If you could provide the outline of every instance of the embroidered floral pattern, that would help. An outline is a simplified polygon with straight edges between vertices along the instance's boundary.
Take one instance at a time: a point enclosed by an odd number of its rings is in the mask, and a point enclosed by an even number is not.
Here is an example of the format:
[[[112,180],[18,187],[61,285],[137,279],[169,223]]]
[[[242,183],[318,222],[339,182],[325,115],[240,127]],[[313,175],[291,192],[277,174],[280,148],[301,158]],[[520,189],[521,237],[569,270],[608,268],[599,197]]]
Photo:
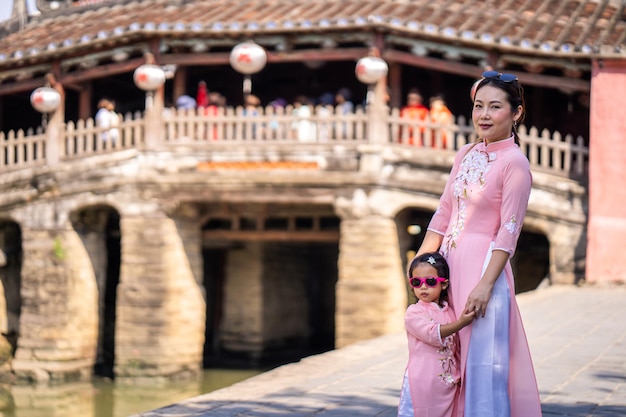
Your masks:
[[[517,223],[515,215],[513,215],[509,221],[505,224],[504,223],[504,227],[509,233],[514,234],[516,233],[517,229]]]
[[[455,385],[459,383],[459,379],[453,375],[453,371],[455,368],[456,362],[454,358],[454,344],[455,342],[454,335],[450,335],[443,340],[444,346],[438,351],[443,357],[439,360],[441,364],[443,372],[437,376],[447,385],[451,386]]]
[[[456,247],[456,241],[464,227],[464,222],[467,214],[466,209],[468,193],[473,186],[477,186],[482,190],[485,185],[485,176],[490,169],[490,160],[489,156],[486,152],[478,150],[472,150],[462,160],[457,176],[454,181],[453,186],[454,197],[456,198],[458,206],[458,212],[457,217],[452,224],[451,233],[446,236],[447,240],[446,244],[443,248],[443,255],[446,256],[452,248]]]

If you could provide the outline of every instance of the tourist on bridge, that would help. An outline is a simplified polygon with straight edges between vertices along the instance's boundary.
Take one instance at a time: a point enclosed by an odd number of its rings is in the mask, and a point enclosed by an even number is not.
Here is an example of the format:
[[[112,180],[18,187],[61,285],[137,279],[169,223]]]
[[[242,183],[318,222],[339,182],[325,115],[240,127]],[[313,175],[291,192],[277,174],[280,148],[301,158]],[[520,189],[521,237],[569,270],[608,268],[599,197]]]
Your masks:
[[[407,94],[407,102],[400,112],[400,117],[406,120],[406,126],[401,131],[400,143],[405,143],[410,145],[423,146],[423,138],[425,131],[425,124],[428,120],[429,116],[429,109],[423,103],[423,98],[420,92],[417,88],[412,88]],[[420,125],[417,127],[413,125]]]

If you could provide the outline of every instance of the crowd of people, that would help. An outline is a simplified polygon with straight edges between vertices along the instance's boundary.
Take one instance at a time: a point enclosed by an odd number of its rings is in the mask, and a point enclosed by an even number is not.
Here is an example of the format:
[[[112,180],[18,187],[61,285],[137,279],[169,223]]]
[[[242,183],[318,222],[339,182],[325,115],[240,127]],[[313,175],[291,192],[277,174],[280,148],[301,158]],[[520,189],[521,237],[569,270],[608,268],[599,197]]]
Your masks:
[[[400,117],[417,125],[418,126],[408,126],[400,131],[399,142],[421,147],[424,146],[433,148],[438,147],[446,148],[449,135],[448,128],[454,123],[454,118],[445,101],[443,95],[436,95],[431,97],[429,101],[429,108],[424,104],[422,95],[418,88],[413,88],[408,91],[406,98],[406,103],[402,108],[400,112]]]
[[[289,123],[289,134],[303,142],[324,141],[330,139],[333,135],[346,138],[350,134],[348,124],[334,125],[323,120],[335,114],[342,115],[354,114],[357,105],[353,100],[353,95],[349,88],[343,87],[334,92],[327,91],[316,97],[296,95],[289,104],[285,98],[277,97],[264,104],[272,108],[274,112],[283,111],[290,105],[291,114],[296,120]],[[449,135],[447,128],[454,123],[454,119],[442,96],[437,95],[430,98],[430,108],[424,105],[422,96],[418,89],[412,88],[406,96],[406,104],[400,109],[400,118],[407,121],[401,125],[398,142],[416,146],[437,147],[446,147]],[[219,109],[227,107],[227,98],[219,92],[209,90],[205,81],[199,81],[195,94],[183,94],[164,109],[164,116],[172,113],[173,109],[189,111],[201,109],[202,114],[210,117],[219,115]],[[115,142],[120,135],[116,127],[120,118],[116,112],[114,99],[104,98],[99,102],[95,120],[97,126],[101,128],[103,141]],[[261,114],[264,105],[258,96],[245,93],[243,101],[243,115],[255,117]],[[255,124],[252,128],[252,135],[257,137],[261,129],[269,129],[275,132],[281,127],[277,121],[273,121],[267,125],[260,127]],[[217,131],[213,126],[208,135],[217,140]],[[367,102],[357,104],[366,107]]]

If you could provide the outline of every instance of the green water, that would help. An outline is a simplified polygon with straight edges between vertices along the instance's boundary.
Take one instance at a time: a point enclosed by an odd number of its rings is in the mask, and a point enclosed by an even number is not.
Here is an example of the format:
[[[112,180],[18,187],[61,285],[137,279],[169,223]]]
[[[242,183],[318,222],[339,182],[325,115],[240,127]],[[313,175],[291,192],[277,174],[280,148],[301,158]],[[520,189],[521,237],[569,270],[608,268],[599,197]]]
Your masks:
[[[134,414],[155,409],[228,386],[262,372],[253,370],[207,369],[199,380],[161,384],[147,383],[122,385],[105,380],[97,380],[91,383],[73,383],[50,387],[25,386],[3,386],[0,396],[0,417],[127,417]]]

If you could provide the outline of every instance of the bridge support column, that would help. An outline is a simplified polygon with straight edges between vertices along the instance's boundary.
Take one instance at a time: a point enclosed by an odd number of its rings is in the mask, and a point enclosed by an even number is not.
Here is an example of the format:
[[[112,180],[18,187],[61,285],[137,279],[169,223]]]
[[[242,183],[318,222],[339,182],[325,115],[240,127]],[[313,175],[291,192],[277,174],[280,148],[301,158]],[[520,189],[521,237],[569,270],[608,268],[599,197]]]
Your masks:
[[[581,224],[577,226],[570,224],[560,224],[554,222],[550,224],[550,232],[549,236],[550,248],[549,254],[550,260],[550,279],[553,284],[574,284],[584,278],[586,236],[585,225]]]
[[[167,378],[198,375],[202,368],[202,358],[204,342],[205,310],[204,292],[201,282],[202,271],[201,262],[201,234],[199,226],[181,221],[177,222],[161,213],[142,214],[135,216],[122,216],[120,223],[122,239],[121,267],[117,298],[115,365],[116,378],[122,380],[132,380],[144,377],[160,377]]]
[[[96,282],[88,255],[80,238],[74,230],[35,229],[24,226],[22,230],[23,261],[21,275],[22,310],[20,316],[20,328],[13,368],[18,381],[33,383],[59,383],[77,380],[90,380],[95,360],[98,331],[98,306]]]
[[[339,263],[338,281],[336,289],[336,347],[341,347],[385,334],[400,331],[404,328],[403,316],[407,306],[407,292],[405,284],[396,224],[394,219],[371,212],[364,190],[357,190],[351,200],[337,201],[337,208],[342,219],[340,228]]]

